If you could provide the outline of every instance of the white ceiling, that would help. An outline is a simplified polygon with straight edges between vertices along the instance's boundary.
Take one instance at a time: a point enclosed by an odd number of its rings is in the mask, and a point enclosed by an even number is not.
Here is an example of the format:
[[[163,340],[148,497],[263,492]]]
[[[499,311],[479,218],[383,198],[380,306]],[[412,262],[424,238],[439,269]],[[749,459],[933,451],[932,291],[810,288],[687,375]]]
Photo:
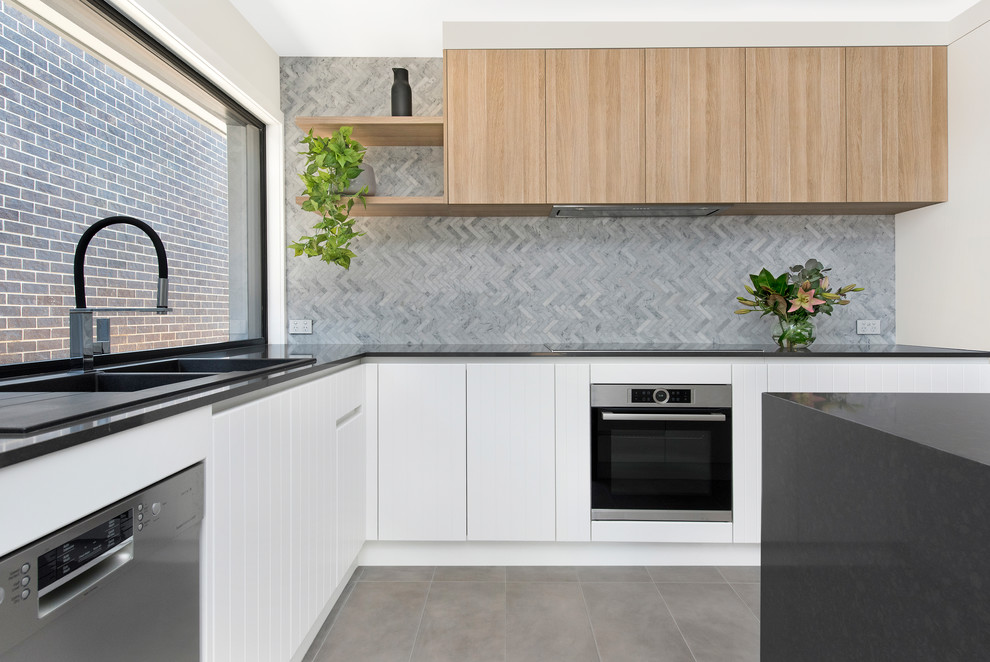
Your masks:
[[[474,22],[497,21],[566,21],[589,22],[666,21],[712,22],[739,21],[779,22],[802,21],[867,22],[871,21],[932,22],[949,21],[975,4],[978,0],[607,0],[505,0],[481,3],[470,0],[362,0],[341,3],[316,0],[230,0],[280,56],[374,56],[437,57],[442,55],[442,23],[446,21]]]

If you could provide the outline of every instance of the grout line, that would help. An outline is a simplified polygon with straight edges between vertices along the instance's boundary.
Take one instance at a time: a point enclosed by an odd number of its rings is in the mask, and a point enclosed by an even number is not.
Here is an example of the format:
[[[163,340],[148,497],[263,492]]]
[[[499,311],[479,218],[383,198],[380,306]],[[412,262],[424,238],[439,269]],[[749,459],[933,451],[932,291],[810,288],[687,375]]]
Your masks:
[[[601,654],[590,613],[590,612],[584,592],[583,582],[579,581],[578,584],[583,603],[586,609],[586,613],[588,618],[588,622],[596,648],[596,652],[599,662],[602,660]]]
[[[335,626],[348,601],[357,585],[357,581],[352,578],[339,599],[343,599],[339,606],[340,607],[333,616],[333,621],[328,628],[315,652],[313,659],[317,660],[331,632]],[[335,606],[331,611],[337,607]]]
[[[749,612],[756,618],[757,622],[760,623],[760,619],[753,610],[748,603],[736,590],[734,585],[732,582],[728,582],[729,585],[733,592],[746,607]],[[748,583],[746,582],[738,582],[741,583]]]
[[[694,653],[677,620],[674,616],[660,589],[658,584],[654,581],[654,585],[661,600],[667,610],[670,617],[687,648],[693,660],[697,662],[697,658]]]
[[[409,662],[412,662],[419,636],[421,632],[422,624],[425,617],[425,610],[428,603],[429,596],[432,589],[432,585],[436,574],[437,567],[435,565],[429,584],[427,594],[422,607],[420,618],[413,644],[410,651]]]

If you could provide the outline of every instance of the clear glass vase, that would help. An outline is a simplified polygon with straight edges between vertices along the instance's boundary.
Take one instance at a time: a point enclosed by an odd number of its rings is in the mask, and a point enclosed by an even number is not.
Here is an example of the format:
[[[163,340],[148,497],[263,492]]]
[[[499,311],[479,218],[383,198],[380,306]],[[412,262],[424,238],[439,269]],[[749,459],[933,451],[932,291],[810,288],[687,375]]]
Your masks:
[[[785,320],[781,318],[777,318],[778,323],[772,334],[773,340],[784,350],[802,349],[811,345],[815,340],[815,331],[814,324],[811,318],[806,318],[798,320]]]

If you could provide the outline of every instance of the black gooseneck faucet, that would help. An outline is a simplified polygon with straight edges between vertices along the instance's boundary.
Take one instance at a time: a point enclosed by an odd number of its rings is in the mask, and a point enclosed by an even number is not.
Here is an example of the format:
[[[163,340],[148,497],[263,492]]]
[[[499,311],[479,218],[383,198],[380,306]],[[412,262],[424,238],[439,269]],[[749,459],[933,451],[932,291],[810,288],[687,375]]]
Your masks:
[[[102,329],[99,352],[94,349],[93,334],[93,312],[123,311],[165,314],[172,311],[168,306],[168,269],[166,252],[161,238],[150,225],[143,221],[129,216],[111,216],[98,221],[85,230],[78,242],[74,256],[74,288],[76,308],[70,310],[70,369],[75,370],[93,370],[93,353],[105,353],[109,351],[109,323]],[[94,235],[105,227],[113,224],[127,224],[136,227],[144,232],[152,242],[156,251],[158,266],[158,279],[156,305],[152,308],[86,308],[84,265],[86,250]]]

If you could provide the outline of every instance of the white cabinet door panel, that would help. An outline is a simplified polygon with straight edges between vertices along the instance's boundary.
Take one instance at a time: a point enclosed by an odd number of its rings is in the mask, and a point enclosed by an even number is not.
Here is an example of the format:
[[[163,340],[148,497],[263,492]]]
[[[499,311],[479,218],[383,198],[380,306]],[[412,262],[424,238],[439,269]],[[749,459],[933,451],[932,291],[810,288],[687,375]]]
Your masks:
[[[286,480],[288,454],[282,442],[286,439],[290,402],[288,394],[282,393],[213,416],[213,436],[207,462],[207,517],[204,521],[207,544],[206,590],[207,657],[211,662],[284,660],[291,657],[290,592],[283,573],[273,573],[272,569],[284,564],[289,528],[286,512]]]
[[[990,364],[978,361],[954,362],[943,360],[930,362],[887,360],[875,363],[853,362],[817,362],[810,360],[767,363],[768,381],[767,390],[773,392],[990,392]]]
[[[762,395],[767,389],[767,376],[764,364],[737,364],[733,366],[732,383],[733,483],[733,507],[732,540],[738,543],[760,543],[762,479]]]
[[[550,541],[555,539],[554,367],[549,364],[472,364],[467,366],[467,536],[469,540]]]
[[[461,364],[381,364],[379,368],[379,539],[385,540],[434,541],[466,539],[466,511],[465,366]]]
[[[555,368],[556,504],[556,540],[561,541],[591,541],[591,461],[590,366],[586,364],[557,364]]]

